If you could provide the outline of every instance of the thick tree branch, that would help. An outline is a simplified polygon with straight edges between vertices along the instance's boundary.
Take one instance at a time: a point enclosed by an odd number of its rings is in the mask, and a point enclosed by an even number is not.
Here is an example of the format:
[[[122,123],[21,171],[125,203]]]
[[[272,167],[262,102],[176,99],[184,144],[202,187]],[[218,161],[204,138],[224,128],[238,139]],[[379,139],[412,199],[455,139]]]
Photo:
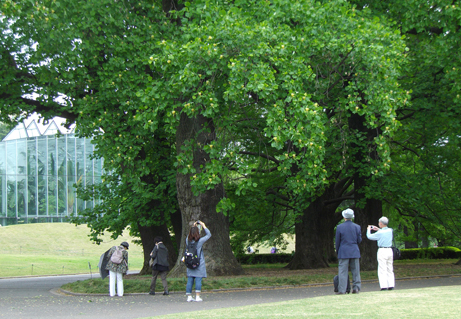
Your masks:
[[[413,153],[418,157],[420,157],[420,156],[417,151],[414,150],[406,146],[401,143],[394,140],[390,142],[396,144],[400,146],[404,149],[409,151]]]
[[[407,34],[417,35],[418,34],[428,32],[438,35],[440,35],[444,32],[442,28],[438,27],[429,27],[422,30],[423,31],[418,32],[416,28],[413,28],[405,32]]]
[[[254,152],[244,151],[240,151],[239,154],[244,155],[248,155],[259,156],[263,158],[265,158],[277,164],[281,164],[279,163],[281,162],[274,157],[263,153]]]
[[[352,43],[351,46],[353,48],[349,51],[339,63],[338,65],[337,65],[333,68],[337,74],[341,75],[341,72],[338,71],[338,68],[345,63],[345,62],[354,49],[354,45]],[[335,87],[339,81],[340,81],[344,78],[341,76],[339,76],[336,81],[327,88],[323,94],[323,95],[327,95],[329,91]]]
[[[325,201],[323,203],[325,206],[336,203],[341,202],[345,200],[353,200],[354,198],[354,196],[343,196],[345,197],[340,197],[333,199]]]

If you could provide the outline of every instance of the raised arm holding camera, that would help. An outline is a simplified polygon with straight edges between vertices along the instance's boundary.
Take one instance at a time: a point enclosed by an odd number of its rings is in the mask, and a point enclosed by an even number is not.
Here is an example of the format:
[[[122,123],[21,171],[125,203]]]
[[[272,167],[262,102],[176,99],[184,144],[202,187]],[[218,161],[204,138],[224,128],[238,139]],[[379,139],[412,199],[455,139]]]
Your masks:
[[[188,280],[186,290],[187,302],[195,301],[199,302],[203,300],[200,297],[202,283],[202,279],[207,277],[204,253],[203,252],[203,244],[211,237],[211,233],[204,223],[198,219],[193,225],[190,230],[189,234],[186,238],[186,250],[185,257],[183,257],[187,267],[187,274]],[[191,294],[194,281],[195,281],[196,298],[194,300]],[[198,225],[205,231],[206,235],[203,237],[200,236],[200,230]]]
[[[378,274],[379,282],[381,290],[393,290],[395,285],[395,278],[393,270],[393,253],[392,248],[393,232],[392,228],[387,227],[389,222],[388,218],[383,216],[379,220],[379,229],[377,226],[369,225],[367,228],[367,238],[371,240],[377,241],[378,247],[377,259],[378,261]],[[372,230],[377,232],[371,233]]]

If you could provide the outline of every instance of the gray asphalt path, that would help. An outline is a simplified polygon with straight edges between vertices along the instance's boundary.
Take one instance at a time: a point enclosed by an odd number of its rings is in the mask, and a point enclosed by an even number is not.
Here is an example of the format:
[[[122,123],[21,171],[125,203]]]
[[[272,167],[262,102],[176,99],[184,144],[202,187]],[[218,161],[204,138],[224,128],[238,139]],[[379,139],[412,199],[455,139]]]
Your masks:
[[[199,303],[195,302],[187,303],[184,293],[173,293],[169,296],[141,294],[126,295],[122,297],[114,297],[95,295],[66,295],[59,292],[59,287],[64,283],[87,279],[89,276],[82,275],[78,276],[62,276],[6,279],[0,279],[0,318],[18,319],[31,318],[78,318],[93,319],[110,318],[142,318],[167,314],[251,305],[329,295],[333,294],[333,285],[323,285],[292,288],[261,289],[214,292],[202,293],[203,302]],[[461,285],[461,276],[451,276],[449,277],[423,278],[400,280],[396,281],[396,289],[409,289],[438,286]],[[362,293],[379,290],[377,282],[363,282],[362,287]],[[183,317],[188,318],[188,314]]]

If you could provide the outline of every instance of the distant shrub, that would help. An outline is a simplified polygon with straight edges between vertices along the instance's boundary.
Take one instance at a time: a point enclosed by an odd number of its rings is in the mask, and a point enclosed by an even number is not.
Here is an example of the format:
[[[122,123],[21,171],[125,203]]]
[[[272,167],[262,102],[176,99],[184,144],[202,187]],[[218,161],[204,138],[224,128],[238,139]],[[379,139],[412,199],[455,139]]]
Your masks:
[[[454,259],[461,258],[461,250],[455,247],[447,246],[448,247],[425,248],[401,249],[401,259]]]
[[[402,255],[400,259],[408,259],[406,260],[415,259],[461,259],[461,250],[455,247],[447,246],[449,247],[426,248],[400,249]],[[277,253],[275,254],[245,254],[237,255],[236,257],[239,263],[247,265],[266,264],[288,263],[293,259],[293,254],[281,253]],[[331,264],[337,262],[334,256],[328,260]]]
[[[237,259],[239,263],[248,265],[257,264],[268,264],[285,263],[289,263],[293,257],[293,254],[279,253],[275,253],[277,254],[249,254],[237,256]]]

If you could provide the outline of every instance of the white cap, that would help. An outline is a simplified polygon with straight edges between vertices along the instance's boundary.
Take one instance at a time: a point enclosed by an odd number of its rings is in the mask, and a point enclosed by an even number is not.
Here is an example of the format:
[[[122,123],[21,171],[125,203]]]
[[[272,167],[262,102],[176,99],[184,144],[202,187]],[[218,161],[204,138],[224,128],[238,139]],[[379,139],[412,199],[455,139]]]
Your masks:
[[[342,216],[347,219],[351,219],[354,218],[354,211],[351,209],[349,208],[343,211],[342,212]]]

